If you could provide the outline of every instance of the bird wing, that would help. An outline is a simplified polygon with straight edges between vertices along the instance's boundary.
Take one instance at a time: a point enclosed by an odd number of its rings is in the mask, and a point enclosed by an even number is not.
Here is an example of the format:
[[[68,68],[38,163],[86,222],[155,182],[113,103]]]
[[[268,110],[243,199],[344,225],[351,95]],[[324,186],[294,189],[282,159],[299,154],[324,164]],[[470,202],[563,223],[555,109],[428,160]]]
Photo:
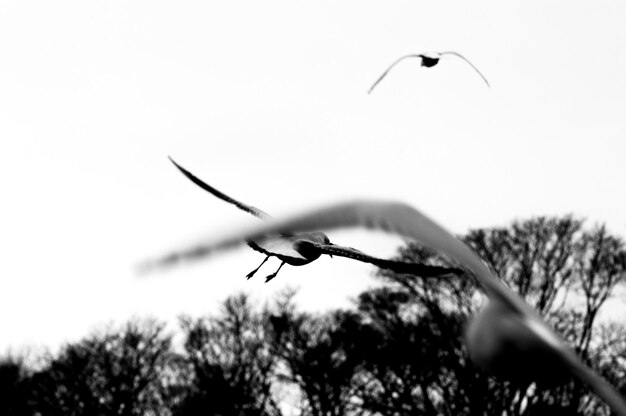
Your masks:
[[[278,236],[271,236],[252,241],[253,240],[248,240],[248,245],[254,250],[270,256],[284,257],[288,257],[295,260],[308,260],[303,256],[294,248],[294,237],[287,237],[283,235]]]
[[[164,258],[175,256],[184,258],[190,255],[195,256],[199,253],[207,253],[230,248],[251,240],[256,241],[271,235],[275,235],[288,232],[295,233],[326,229],[357,227],[364,227],[372,229],[378,229],[411,238],[445,254],[450,258],[459,262],[473,272],[490,295],[503,298],[502,300],[516,310],[521,311],[525,303],[505,289],[501,282],[495,278],[483,263],[468,247],[437,224],[412,207],[403,203],[374,201],[356,201],[332,205],[298,215],[286,220],[269,222],[258,228],[218,239],[212,239],[194,244],[163,257]]]
[[[266,220],[272,218],[269,214],[253,206],[248,205],[234,199],[223,193],[201,180],[178,164],[169,156],[170,161],[189,179],[198,186],[224,201],[234,205],[240,209],[261,219]]]
[[[530,329],[571,368],[572,373],[585,383],[615,411],[626,416],[626,404],[623,399],[608,382],[584,365],[572,350],[565,346],[562,342],[543,322],[537,313],[517,295],[507,289],[490,271],[477,255],[472,252],[468,247],[438,224],[414,208],[404,203],[380,201],[354,201],[327,206],[304,213],[282,221],[271,222],[257,229],[237,234],[220,239],[200,242],[151,262],[146,263],[147,266],[158,265],[165,260],[183,258],[203,253],[230,248],[250,240],[257,240],[267,235],[285,232],[302,232],[325,229],[356,227],[363,227],[382,230],[414,239],[446,255],[465,267],[474,274],[490,297],[505,304],[512,310],[524,317]]]
[[[424,56],[421,54],[408,54],[410,55],[405,55],[399,58],[392,63],[379,77],[373,84],[368,91],[369,95],[377,85],[383,80],[393,67],[401,61],[407,58],[411,58],[412,57],[421,59]]]
[[[489,88],[491,86],[490,85],[488,81],[484,75],[480,72],[476,66],[472,64],[469,60],[462,55],[456,52],[452,51],[444,51],[446,52],[441,52],[440,55],[451,55],[456,56],[460,58],[470,65],[481,77],[484,81]]]
[[[525,302],[508,290],[503,285],[489,270],[485,265],[468,247],[437,224],[411,206],[398,202],[364,201],[356,201],[332,205],[298,215],[286,220],[269,222],[258,228],[215,239],[209,239],[195,243],[154,260],[143,263],[146,268],[165,266],[182,260],[207,256],[216,251],[227,249],[251,241],[257,241],[272,235],[281,235],[285,233],[295,233],[334,228],[363,227],[382,230],[414,239],[446,255],[469,269],[475,275],[489,295],[498,298],[511,308],[521,313],[527,312],[530,308]]]
[[[384,259],[379,258],[368,255],[354,248],[342,246],[334,244],[320,244],[314,243],[312,244],[324,254],[340,256],[375,265],[380,268],[391,270],[397,273],[413,274],[423,277],[449,277],[453,275],[459,275],[463,273],[462,269],[429,265],[421,263],[408,262]]]

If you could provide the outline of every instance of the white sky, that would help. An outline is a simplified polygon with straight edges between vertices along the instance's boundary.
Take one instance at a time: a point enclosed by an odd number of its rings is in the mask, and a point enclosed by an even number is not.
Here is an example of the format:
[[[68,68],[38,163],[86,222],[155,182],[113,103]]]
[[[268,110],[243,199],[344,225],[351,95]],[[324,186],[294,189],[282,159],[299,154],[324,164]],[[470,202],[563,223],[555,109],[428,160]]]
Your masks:
[[[167,155],[222,191],[277,216],[314,204],[355,197],[391,198],[414,204],[459,234],[473,227],[502,225],[515,218],[572,213],[608,225],[614,234],[626,235],[626,200],[622,193],[626,161],[626,3],[615,1],[490,2],[246,1],[4,1],[0,3],[0,185],[2,196],[0,223],[0,352],[10,346],[51,346],[81,337],[100,324],[148,315],[170,320],[182,313],[198,314],[210,311],[229,294],[244,289],[260,300],[288,285],[301,287],[298,298],[307,310],[341,306],[371,283],[372,267],[345,260],[324,258],[306,267],[285,267],[270,285],[262,279],[279,265],[270,261],[256,278],[246,282],[245,277],[264,257],[245,248],[200,263],[137,281],[132,266],[197,236],[254,223],[255,219],[196,188],[169,163]],[[463,62],[450,57],[432,69],[419,68],[413,60],[400,64],[369,97],[365,92],[386,66],[402,54],[455,49],[472,61],[491,82],[491,89]],[[398,240],[359,232],[330,233],[331,240],[383,256],[392,255]]]

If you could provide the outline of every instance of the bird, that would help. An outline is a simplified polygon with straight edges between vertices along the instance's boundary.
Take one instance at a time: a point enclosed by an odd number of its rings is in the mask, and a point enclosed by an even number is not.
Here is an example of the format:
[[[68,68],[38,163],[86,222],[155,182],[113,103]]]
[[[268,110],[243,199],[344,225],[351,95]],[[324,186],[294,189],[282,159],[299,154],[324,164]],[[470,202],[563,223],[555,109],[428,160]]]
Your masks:
[[[511,381],[528,382],[540,382],[545,378],[560,382],[568,379],[564,376],[574,376],[584,383],[616,413],[626,416],[626,401],[609,383],[584,364],[581,360],[543,321],[535,310],[516,294],[508,289],[470,248],[437,223],[412,206],[401,202],[372,200],[355,200],[337,203],[306,211],[281,221],[272,221],[261,227],[218,238],[210,238],[198,241],[178,251],[176,255],[185,256],[200,252],[210,252],[231,248],[245,241],[254,240],[273,233],[295,233],[358,227],[383,231],[417,241],[456,262],[475,277],[486,294],[487,301],[479,310],[466,327],[464,337],[470,357],[478,366],[498,377]]]
[[[395,67],[398,63],[407,58],[416,58],[420,59],[420,65],[427,68],[433,67],[438,64],[442,57],[448,55],[460,58],[469,64],[481,77],[489,88],[490,86],[488,81],[482,73],[467,59],[462,55],[453,51],[445,51],[443,52],[437,52],[414,54],[408,54],[399,58],[390,65],[380,76],[368,90],[369,95],[377,85],[383,80],[393,67]]]
[[[447,267],[378,258],[366,254],[354,248],[331,243],[327,235],[318,231],[295,233],[285,232],[246,240],[248,246],[266,256],[259,266],[246,275],[247,280],[254,276],[270,257],[275,256],[282,262],[275,272],[267,276],[265,281],[268,282],[274,278],[285,264],[300,266],[308,264],[316,260],[323,254],[348,258],[375,265],[380,268],[392,270],[398,273],[406,273],[418,275],[424,277],[447,277],[463,274],[463,270],[453,267]],[[263,220],[272,220],[271,216],[262,210],[234,199],[211,186],[194,175],[169,157],[176,168],[195,184],[206,191],[246,212]],[[142,269],[147,270],[165,266],[187,259],[202,257],[210,253],[203,251],[180,254],[176,253],[149,264],[144,264]]]

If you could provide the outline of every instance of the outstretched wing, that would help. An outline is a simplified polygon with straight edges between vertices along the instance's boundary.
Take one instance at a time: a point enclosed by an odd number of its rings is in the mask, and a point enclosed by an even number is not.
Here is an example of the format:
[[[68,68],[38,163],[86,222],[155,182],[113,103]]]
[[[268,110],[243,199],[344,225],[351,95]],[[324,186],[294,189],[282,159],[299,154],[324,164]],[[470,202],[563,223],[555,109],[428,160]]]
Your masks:
[[[147,264],[173,263],[178,259],[192,258],[207,255],[216,251],[231,248],[249,241],[256,241],[271,235],[279,235],[283,233],[294,233],[337,228],[362,227],[382,230],[414,239],[446,255],[469,269],[478,279],[489,295],[498,297],[519,313],[529,308],[524,302],[505,288],[499,280],[495,278],[484,264],[468,247],[437,224],[412,207],[402,203],[373,201],[354,201],[325,207],[295,216],[290,219],[279,221],[272,221],[254,230],[236,234],[219,239],[208,239],[181,249]]]
[[[454,275],[460,275],[464,273],[462,269],[429,265],[425,264],[384,259],[379,258],[368,255],[354,248],[341,246],[333,244],[319,244],[311,243],[324,254],[340,256],[375,265],[380,268],[391,270],[397,273],[411,274],[423,277],[450,277]]]
[[[469,60],[462,55],[456,52],[452,51],[444,51],[446,52],[441,52],[440,55],[451,55],[456,56],[460,58],[470,65],[481,77],[484,81],[489,88],[491,86],[490,85],[488,81],[484,75],[478,70],[476,66],[472,64]]]
[[[267,235],[285,232],[301,232],[324,229],[354,227],[363,227],[382,230],[414,239],[446,255],[465,267],[475,275],[490,297],[501,302],[524,317],[529,329],[533,332],[571,368],[572,373],[585,383],[617,413],[626,415],[626,404],[621,396],[601,377],[584,365],[574,352],[565,346],[560,340],[543,322],[532,308],[516,295],[505,288],[480,259],[464,244],[436,223],[411,206],[398,202],[356,201],[324,207],[283,221],[270,223],[256,230],[218,240],[201,242],[164,257],[165,259],[178,256],[183,258],[191,254],[229,248],[249,240],[255,240]]]
[[[223,193],[201,180],[178,164],[169,156],[170,161],[189,179],[198,186],[224,201],[234,205],[240,209],[255,216],[264,220],[272,219],[270,215],[259,209],[236,200]]]
[[[387,75],[393,67],[401,61],[407,58],[417,58],[422,59],[423,55],[421,54],[408,54],[410,55],[406,55],[399,58],[390,65],[380,76],[374,83],[370,88],[367,93],[370,94],[373,90]]]

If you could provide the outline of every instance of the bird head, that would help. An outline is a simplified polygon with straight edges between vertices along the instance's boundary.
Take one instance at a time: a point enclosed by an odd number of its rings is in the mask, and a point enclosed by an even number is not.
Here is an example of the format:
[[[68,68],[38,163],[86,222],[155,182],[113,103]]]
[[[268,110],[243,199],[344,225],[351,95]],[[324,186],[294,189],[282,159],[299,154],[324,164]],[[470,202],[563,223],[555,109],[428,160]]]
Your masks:
[[[320,244],[331,245],[333,245],[328,237],[325,233],[317,231],[315,231],[307,234],[308,239],[312,242]],[[329,254],[329,255],[332,259],[332,255]]]
[[[571,379],[571,373],[563,359],[563,348],[556,338],[544,324],[532,316],[528,316],[518,312],[496,299],[491,299],[481,309],[469,324],[465,332],[466,342],[470,356],[475,363],[485,370],[497,376],[513,381],[528,383],[539,380],[542,384],[551,386],[561,384]]]

